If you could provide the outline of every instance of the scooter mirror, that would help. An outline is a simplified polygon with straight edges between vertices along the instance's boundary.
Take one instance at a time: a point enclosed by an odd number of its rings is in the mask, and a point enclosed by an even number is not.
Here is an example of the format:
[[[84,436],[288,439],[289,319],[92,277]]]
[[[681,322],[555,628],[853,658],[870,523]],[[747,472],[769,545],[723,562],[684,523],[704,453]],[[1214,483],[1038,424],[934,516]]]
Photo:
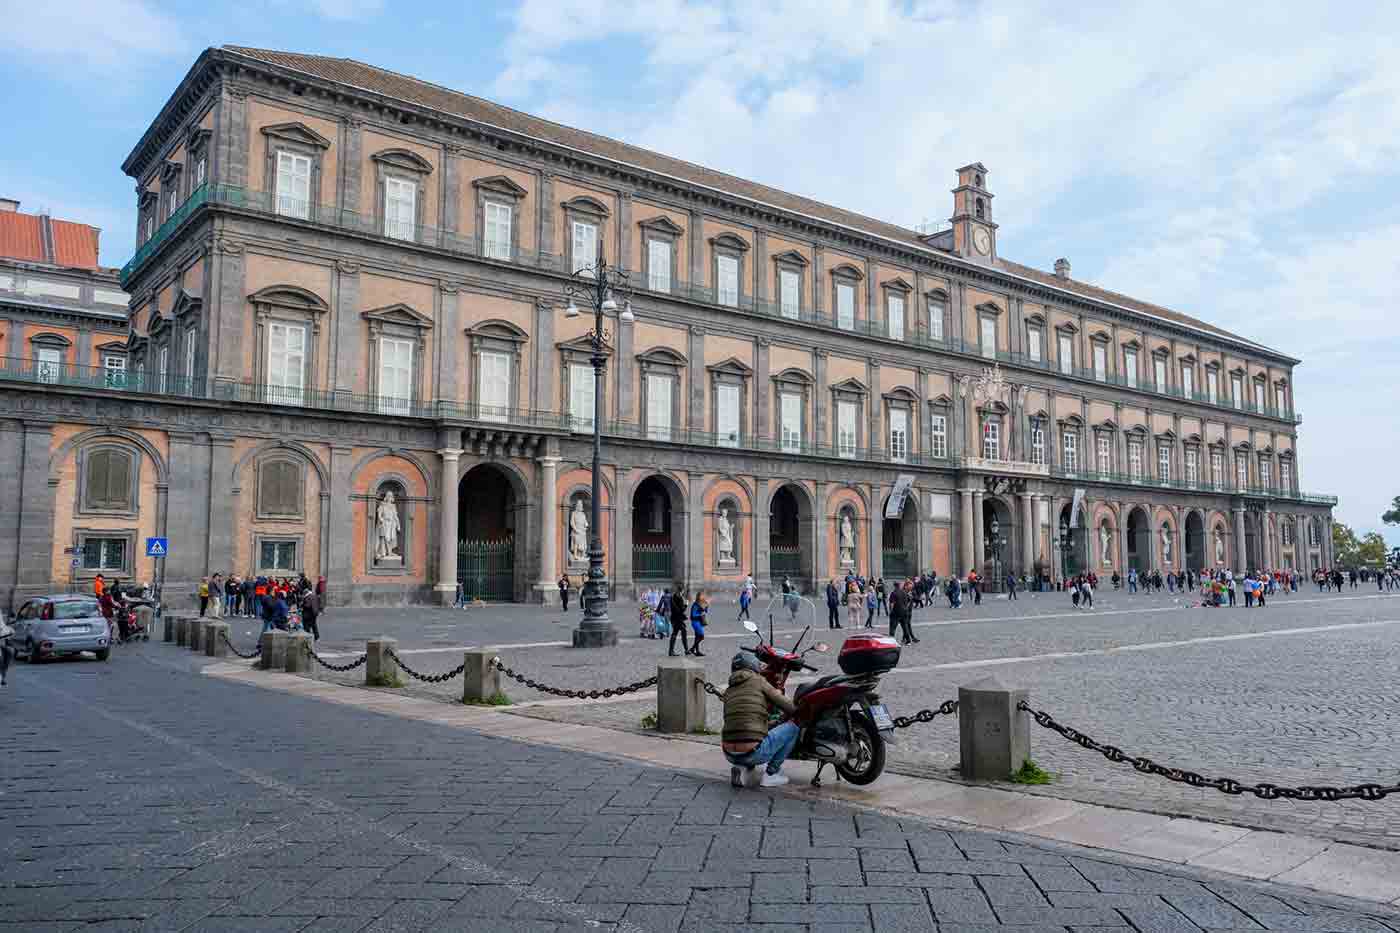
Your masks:
[[[756,624],[749,620],[744,620],[742,624],[746,631],[753,633],[758,633],[758,628]]]
[[[819,653],[826,653],[831,648],[827,643],[821,642],[813,646],[813,650]]]

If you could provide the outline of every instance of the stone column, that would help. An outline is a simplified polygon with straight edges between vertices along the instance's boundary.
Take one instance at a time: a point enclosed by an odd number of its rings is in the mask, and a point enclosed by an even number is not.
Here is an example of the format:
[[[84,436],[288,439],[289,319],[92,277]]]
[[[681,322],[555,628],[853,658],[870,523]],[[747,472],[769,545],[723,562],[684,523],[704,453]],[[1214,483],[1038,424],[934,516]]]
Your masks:
[[[1032,494],[1028,492],[1021,493],[1022,505],[1022,567],[1023,573],[1033,573],[1035,558],[1035,542],[1038,536],[1035,524],[1034,508]]]
[[[870,499],[871,507],[866,535],[867,555],[868,553],[867,576],[884,577],[883,558],[883,499],[888,492],[878,484],[873,484],[870,488]]]
[[[630,586],[632,581],[633,537],[632,514],[632,498],[635,491],[635,485],[627,474],[619,467],[613,471],[614,487],[611,515],[612,535],[611,558],[608,563],[612,592],[621,593],[624,586]],[[675,578],[681,577],[681,568],[673,568]],[[676,533],[673,527],[673,542]]]
[[[973,542],[973,567],[979,569],[979,575],[984,564],[985,554],[984,505],[984,492],[974,489],[972,494],[973,508],[972,520]]]
[[[965,576],[973,566],[974,541],[973,524],[973,490],[969,488],[962,488],[958,490],[960,498],[960,512],[959,541],[960,559],[959,574]]]
[[[556,562],[558,550],[558,529],[559,507],[557,488],[557,467],[561,459],[554,456],[545,456],[538,459],[541,466],[541,532],[539,562],[540,574],[535,589],[540,602],[547,602],[550,594],[556,591],[558,576]]]
[[[1119,501],[1117,505],[1118,517],[1118,562],[1120,572],[1125,578],[1129,569],[1128,558],[1129,553],[1127,543],[1127,507],[1125,502]]]
[[[752,530],[751,552],[753,556],[750,571],[760,591],[766,591],[771,575],[770,550],[770,506],[769,485],[766,477],[752,475],[749,479],[755,492],[750,526]]]
[[[1236,507],[1232,509],[1235,540],[1235,565],[1232,569],[1236,572],[1245,572],[1249,569],[1247,562],[1246,541],[1244,511],[1244,507]]]
[[[806,540],[810,542],[808,559],[812,568],[812,579],[815,592],[820,594],[831,564],[828,547],[836,547],[835,519],[826,512],[826,507],[829,484],[818,481],[815,485],[815,503],[809,528],[803,528],[807,533]]]
[[[692,472],[689,477],[687,494],[688,500],[688,517],[686,523],[686,559],[685,578],[693,591],[697,588],[705,585],[710,568],[705,559],[704,546],[706,539],[710,532],[704,505],[704,479],[702,475]]]
[[[1275,568],[1278,564],[1274,559],[1274,544],[1273,537],[1269,530],[1271,514],[1266,505],[1261,515],[1260,522],[1260,557],[1262,568]]]
[[[439,525],[439,552],[437,582],[433,588],[438,603],[449,605],[454,601],[457,583],[457,551],[459,498],[458,463],[462,450],[454,447],[443,447],[437,451],[442,460],[440,484],[441,519]]]

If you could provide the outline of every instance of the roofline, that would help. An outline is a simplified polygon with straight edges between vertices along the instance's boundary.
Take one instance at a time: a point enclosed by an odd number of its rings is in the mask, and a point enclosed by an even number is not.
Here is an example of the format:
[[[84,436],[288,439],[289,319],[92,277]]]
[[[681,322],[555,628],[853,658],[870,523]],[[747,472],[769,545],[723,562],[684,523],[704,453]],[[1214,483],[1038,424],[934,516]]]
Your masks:
[[[217,58],[246,63],[261,71],[286,71],[314,81],[321,81],[397,102],[407,109],[431,113],[449,121],[471,123],[514,138],[527,140],[541,146],[576,154],[590,161],[622,166],[638,173],[668,179],[684,187],[712,192],[732,201],[755,205],[777,213],[797,216],[819,225],[841,229],[892,245],[915,254],[948,261],[969,271],[989,271],[1020,283],[1062,294],[1071,299],[1110,308],[1126,314],[1145,318],[1198,333],[1211,339],[1235,344],[1254,352],[1264,352],[1297,366],[1301,361],[1272,348],[1236,335],[1218,334],[1203,328],[1076,292],[965,259],[954,254],[931,249],[861,228],[746,196],[625,161],[608,157],[475,118],[463,117],[346,82],[335,81],[286,65],[276,64],[224,47],[209,47],[200,55],[122,168],[131,175],[127,166],[146,141],[206,60]],[[613,140],[624,145],[634,146],[622,140]],[[910,230],[911,241],[918,235]],[[452,93],[463,93],[444,87]],[[371,68],[379,67],[357,62]]]
[[[123,173],[136,179],[135,164],[140,154],[148,145],[165,118],[175,107],[177,103],[188,91],[195,77],[203,71],[209,61],[213,59],[218,50],[214,47],[207,47],[196,59],[138,141],[123,161],[121,166]]]

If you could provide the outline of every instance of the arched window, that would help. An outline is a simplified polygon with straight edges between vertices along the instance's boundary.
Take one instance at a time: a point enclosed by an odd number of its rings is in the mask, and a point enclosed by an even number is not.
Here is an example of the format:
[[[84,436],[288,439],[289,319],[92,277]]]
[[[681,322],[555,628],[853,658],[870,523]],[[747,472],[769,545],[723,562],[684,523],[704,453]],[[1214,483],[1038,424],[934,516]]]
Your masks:
[[[88,451],[83,460],[82,492],[84,509],[107,511],[132,511],[134,507],[134,489],[135,461],[130,451],[113,447],[105,447]]]
[[[303,516],[303,469],[300,463],[286,459],[267,459],[259,465],[257,477],[257,511],[260,517],[299,518]]]
[[[984,219],[984,204],[983,199],[977,197],[975,204],[975,214],[978,219]]]

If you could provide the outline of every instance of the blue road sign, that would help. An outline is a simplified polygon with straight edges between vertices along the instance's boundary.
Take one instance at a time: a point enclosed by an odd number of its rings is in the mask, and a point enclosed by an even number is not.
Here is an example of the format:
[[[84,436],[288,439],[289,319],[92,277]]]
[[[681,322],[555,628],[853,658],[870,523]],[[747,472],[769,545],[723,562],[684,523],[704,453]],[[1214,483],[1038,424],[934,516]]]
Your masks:
[[[156,558],[162,558],[167,556],[169,548],[168,539],[163,537],[148,537],[146,540],[146,556]]]

